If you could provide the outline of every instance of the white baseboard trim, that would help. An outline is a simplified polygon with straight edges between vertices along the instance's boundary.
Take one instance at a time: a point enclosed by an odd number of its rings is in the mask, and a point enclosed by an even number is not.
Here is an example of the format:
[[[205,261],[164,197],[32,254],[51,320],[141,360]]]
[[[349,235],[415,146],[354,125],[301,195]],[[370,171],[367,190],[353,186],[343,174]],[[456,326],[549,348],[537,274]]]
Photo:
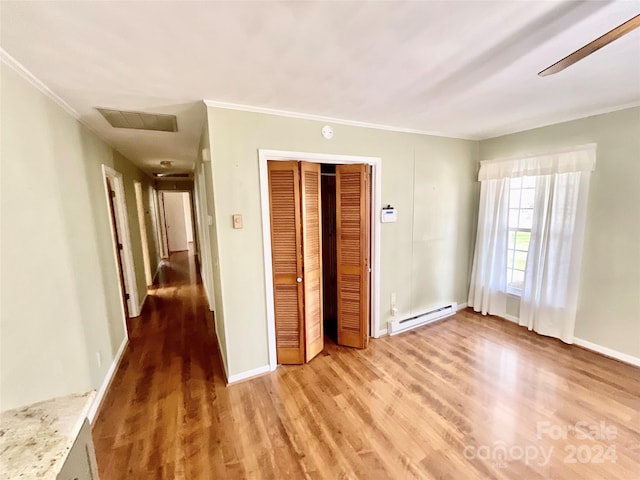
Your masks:
[[[148,291],[146,291],[142,300],[139,306],[139,314],[141,314],[143,310],[144,306],[145,303],[148,296]]]
[[[139,306],[139,310],[138,311],[139,315],[138,316],[142,314],[145,303],[148,297],[148,291],[149,285],[148,285],[143,298]],[[152,283],[153,284],[155,284],[157,276],[160,270],[161,266],[161,261],[160,261],[153,276]]]
[[[110,386],[114,376],[122,359],[124,353],[128,344],[128,337],[125,337],[110,367],[100,388],[97,392],[97,394],[91,406],[87,415],[90,423],[93,424],[95,417]]]
[[[215,318],[214,321],[214,330],[216,330],[216,339],[218,351],[218,355],[221,361],[225,378],[227,384],[230,383],[227,364],[226,363],[226,359],[223,353],[220,342],[220,337],[217,332],[215,321]]]
[[[511,315],[506,314],[501,317],[507,320],[516,324],[519,324],[519,318]]]
[[[614,359],[636,366],[640,367],[640,358],[614,350],[586,340],[575,337],[573,344]],[[506,314],[500,317],[519,325],[519,318],[517,317]]]
[[[387,335],[388,333],[388,329],[386,328],[384,329],[379,329],[377,333],[377,336],[373,338],[379,338]]]
[[[463,302],[465,303],[459,303],[457,306],[456,312],[457,311],[458,311],[466,309],[468,305],[467,302]]]
[[[244,380],[266,373],[271,371],[269,364],[264,366],[260,367],[237,374],[228,377],[228,384],[232,384]]]
[[[201,274],[201,276],[202,284],[204,289],[208,304],[208,306],[209,310],[213,312],[214,310],[211,305],[213,305],[211,296],[207,287],[207,285],[204,279]]]
[[[157,261],[157,267],[152,279],[153,284],[155,284],[158,274],[162,266],[162,263],[163,259],[161,258],[160,257]]]
[[[578,338],[574,338],[574,344],[581,347],[612,358],[635,366],[640,367],[640,358],[614,350],[588,341],[583,339]]]

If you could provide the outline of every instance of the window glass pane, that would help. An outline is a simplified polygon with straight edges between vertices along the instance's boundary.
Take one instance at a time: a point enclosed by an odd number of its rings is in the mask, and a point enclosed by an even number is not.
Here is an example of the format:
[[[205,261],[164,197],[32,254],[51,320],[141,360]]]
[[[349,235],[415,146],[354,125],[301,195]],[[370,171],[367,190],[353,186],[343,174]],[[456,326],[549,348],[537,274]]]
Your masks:
[[[515,269],[524,270],[526,265],[527,253],[528,252],[524,252],[516,251],[514,253],[514,265],[513,265]]]
[[[521,190],[516,190],[512,189],[510,192],[509,199],[509,208],[514,209],[518,209],[520,206],[520,194]]]
[[[509,215],[508,226],[511,228],[517,228],[518,226],[518,216],[519,210],[515,209],[510,209],[509,211]]]
[[[531,238],[531,233],[536,193],[536,185],[541,177],[529,176],[530,177],[509,178],[510,187],[508,201],[509,205],[508,230],[507,262],[506,275],[509,288],[517,291],[522,289],[524,281],[524,275]]]
[[[524,281],[524,272],[522,271],[517,270],[513,270],[513,273],[510,285],[516,288],[522,289],[522,288]]]
[[[520,250],[528,251],[531,236],[531,232],[523,231],[519,231],[516,235],[515,245],[515,249]]]
[[[518,228],[524,228],[531,229],[532,227],[533,213],[533,209],[521,209],[520,212]]]
[[[523,189],[522,193],[520,208],[533,208],[535,199],[535,189]],[[516,207],[513,207],[510,205],[511,209]]]

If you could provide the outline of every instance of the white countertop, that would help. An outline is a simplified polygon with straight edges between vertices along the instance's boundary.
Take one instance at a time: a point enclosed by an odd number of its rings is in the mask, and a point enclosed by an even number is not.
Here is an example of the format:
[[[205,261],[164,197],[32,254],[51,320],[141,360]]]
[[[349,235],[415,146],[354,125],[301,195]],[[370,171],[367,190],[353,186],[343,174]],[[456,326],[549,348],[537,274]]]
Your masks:
[[[56,479],[81,428],[95,397],[95,390],[82,394],[73,394],[6,411],[0,414],[0,478],[9,480],[26,479]]]

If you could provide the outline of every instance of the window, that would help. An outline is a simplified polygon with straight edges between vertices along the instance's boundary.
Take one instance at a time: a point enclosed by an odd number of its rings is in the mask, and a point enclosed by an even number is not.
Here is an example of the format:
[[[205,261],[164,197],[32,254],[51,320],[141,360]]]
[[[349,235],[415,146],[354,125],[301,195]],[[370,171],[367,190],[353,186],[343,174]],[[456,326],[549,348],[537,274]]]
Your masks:
[[[507,291],[513,294],[520,295],[523,287],[525,270],[530,242],[533,217],[533,208],[535,200],[535,177],[510,178],[509,201],[508,236],[507,259]]]
[[[514,294],[520,297],[519,324],[544,335],[559,338],[568,343],[572,343],[578,302],[578,287],[590,176],[596,164],[596,144],[589,144],[546,154],[503,160],[487,160],[481,162],[478,177],[481,187],[477,236],[467,304],[476,311],[506,317],[507,294]]]

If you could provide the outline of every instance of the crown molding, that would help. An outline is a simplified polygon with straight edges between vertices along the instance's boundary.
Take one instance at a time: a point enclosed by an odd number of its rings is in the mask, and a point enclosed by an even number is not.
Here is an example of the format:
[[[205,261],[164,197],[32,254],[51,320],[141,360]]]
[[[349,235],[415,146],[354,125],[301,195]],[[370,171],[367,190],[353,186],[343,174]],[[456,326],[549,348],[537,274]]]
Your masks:
[[[335,124],[404,133],[434,136],[466,140],[478,140],[477,138],[468,136],[456,135],[440,132],[429,131],[365,122],[338,118],[306,113],[296,112],[263,107],[223,102],[215,101],[204,99],[203,102],[208,107],[265,114],[300,119],[318,121]]]
[[[0,61],[12,69],[33,86],[52,100],[66,112],[80,122],[80,116],[78,112],[59,96],[56,94],[32,73],[18,61],[1,47],[0,48]]]
[[[256,106],[209,100],[204,99],[203,103],[208,107],[265,114],[300,119],[317,121],[349,126],[397,132],[450,138],[475,141],[482,141],[550,126],[623,110],[640,106],[640,100],[611,107],[593,110],[586,114],[572,115],[550,123],[544,123],[498,131],[490,134],[470,135],[457,135],[441,132],[407,128],[325,116]],[[117,150],[111,143],[106,140],[91,126],[84,121],[76,110],[47,86],[2,47],[0,47],[0,62],[13,70],[34,87],[53,101],[66,112],[81,123],[100,138],[112,148]]]
[[[68,103],[55,93],[23,65],[0,46],[0,62],[10,68],[30,84],[50,99],[89,131],[96,136],[109,147],[130,162],[146,175],[152,182],[155,178],[151,174],[133,162],[126,156],[111,142],[106,139],[91,125],[82,118],[78,111],[71,107]]]
[[[614,106],[593,110],[587,113],[576,115],[569,115],[560,120],[556,120],[551,123],[534,124],[533,126],[521,127],[511,130],[502,130],[495,134],[483,135],[477,137],[477,140],[482,141],[498,138],[509,135],[521,133],[542,128],[548,127],[601,115],[612,113],[636,107],[640,107],[640,100]]]

